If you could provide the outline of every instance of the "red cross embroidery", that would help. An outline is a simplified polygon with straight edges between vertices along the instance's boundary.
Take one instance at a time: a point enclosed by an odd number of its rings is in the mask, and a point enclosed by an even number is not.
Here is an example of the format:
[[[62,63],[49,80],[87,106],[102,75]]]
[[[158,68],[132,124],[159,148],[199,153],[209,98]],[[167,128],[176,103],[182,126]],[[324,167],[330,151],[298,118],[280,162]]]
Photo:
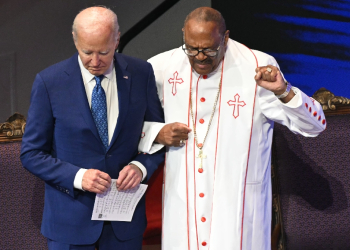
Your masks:
[[[180,84],[184,82],[182,78],[178,78],[180,79],[176,78],[178,77],[178,73],[177,71],[173,74],[173,78],[171,78],[167,81],[171,84],[173,84],[172,89],[172,94],[175,96],[177,92],[176,88],[176,84],[178,83]]]
[[[239,116],[239,106],[243,107],[247,104],[243,101],[238,100],[240,99],[239,93],[238,95],[237,93],[234,97],[234,101],[230,100],[227,102],[229,106],[233,106],[233,115],[235,119]]]

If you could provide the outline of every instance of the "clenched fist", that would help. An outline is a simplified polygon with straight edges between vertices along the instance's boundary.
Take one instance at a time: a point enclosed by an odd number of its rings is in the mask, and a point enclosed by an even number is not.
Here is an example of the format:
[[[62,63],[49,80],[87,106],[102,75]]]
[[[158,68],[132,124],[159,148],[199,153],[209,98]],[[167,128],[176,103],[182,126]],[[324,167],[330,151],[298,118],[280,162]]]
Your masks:
[[[188,133],[192,131],[191,130],[187,125],[181,123],[175,122],[176,123],[167,124],[161,129],[155,140],[155,142],[162,144],[166,146],[173,146],[177,147],[182,146],[180,141],[184,141],[188,139]]]
[[[268,66],[259,67],[255,69],[256,74],[254,78],[257,84],[261,87],[271,91],[276,95],[280,95],[284,93],[286,91],[287,87],[287,86],[283,78],[281,73],[277,67],[270,65],[266,65]],[[290,91],[288,95],[284,98],[280,100],[284,102],[286,102],[285,103],[291,100],[295,95],[293,91]]]

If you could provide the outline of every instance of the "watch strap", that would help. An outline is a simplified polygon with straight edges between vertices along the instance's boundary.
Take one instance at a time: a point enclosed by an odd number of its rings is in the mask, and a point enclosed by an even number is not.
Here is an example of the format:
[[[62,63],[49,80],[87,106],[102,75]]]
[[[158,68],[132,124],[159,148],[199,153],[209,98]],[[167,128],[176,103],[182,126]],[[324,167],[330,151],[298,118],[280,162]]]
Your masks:
[[[292,86],[287,80],[286,83],[287,87],[284,93],[280,95],[274,95],[279,99],[281,99],[286,97],[289,93],[292,87]]]

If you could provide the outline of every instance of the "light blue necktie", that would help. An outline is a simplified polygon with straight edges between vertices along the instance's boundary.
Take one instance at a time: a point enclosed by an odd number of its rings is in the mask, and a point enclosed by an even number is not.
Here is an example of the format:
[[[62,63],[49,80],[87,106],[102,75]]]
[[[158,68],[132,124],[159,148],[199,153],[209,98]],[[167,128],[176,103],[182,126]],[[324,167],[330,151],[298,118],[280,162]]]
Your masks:
[[[96,84],[94,88],[92,93],[91,104],[91,109],[92,115],[98,131],[99,135],[104,146],[106,151],[107,151],[108,145],[108,130],[107,113],[106,96],[104,90],[101,85],[101,81],[103,80],[104,76],[105,75],[101,75],[99,76],[95,76]]]

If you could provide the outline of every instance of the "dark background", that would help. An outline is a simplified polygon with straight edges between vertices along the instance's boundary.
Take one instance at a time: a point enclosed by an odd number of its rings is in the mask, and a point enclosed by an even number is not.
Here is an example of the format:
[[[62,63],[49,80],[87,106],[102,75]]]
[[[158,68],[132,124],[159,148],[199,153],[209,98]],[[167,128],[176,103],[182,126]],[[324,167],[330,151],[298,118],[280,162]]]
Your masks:
[[[227,27],[231,32],[230,37],[250,47],[273,55],[278,61],[285,76],[291,83],[310,95],[321,87],[326,87],[336,95],[350,97],[350,87],[348,83],[349,72],[350,42],[350,1],[294,0],[267,0],[263,1],[251,0],[238,1],[228,0],[180,0],[164,14],[127,44],[123,53],[143,59],[147,59],[156,54],[181,45],[182,35],[181,30],[185,16],[192,10],[201,6],[211,6],[219,10],[226,20]],[[110,0],[96,1],[86,0],[82,1],[62,0],[0,0],[0,124],[16,111],[26,115],[29,107],[31,86],[37,72],[53,64],[69,57],[76,51],[71,36],[71,25],[76,14],[83,8],[95,5],[106,5],[117,13],[122,35],[165,0]]]
[[[31,87],[36,74],[47,67],[71,56],[76,52],[71,33],[71,25],[77,13],[84,8],[96,5],[105,5],[117,13],[122,35],[160,4],[164,0],[102,0],[98,1],[82,0],[0,0],[0,123],[4,122],[7,118],[17,111],[27,116],[30,100]],[[181,29],[186,15],[192,10],[198,7],[211,5],[210,0],[181,0],[152,24],[127,44],[123,53],[143,59],[147,59],[156,54],[181,45],[182,37]]]
[[[350,88],[349,84],[350,68],[350,0],[344,0],[266,0],[262,1],[254,0],[235,1],[221,0],[212,0],[212,7],[219,10],[226,19],[227,26],[231,33],[230,37],[242,43],[251,48],[265,52],[274,56],[277,60],[287,80],[310,95],[321,87],[325,87],[330,90],[336,95],[350,98]]]

